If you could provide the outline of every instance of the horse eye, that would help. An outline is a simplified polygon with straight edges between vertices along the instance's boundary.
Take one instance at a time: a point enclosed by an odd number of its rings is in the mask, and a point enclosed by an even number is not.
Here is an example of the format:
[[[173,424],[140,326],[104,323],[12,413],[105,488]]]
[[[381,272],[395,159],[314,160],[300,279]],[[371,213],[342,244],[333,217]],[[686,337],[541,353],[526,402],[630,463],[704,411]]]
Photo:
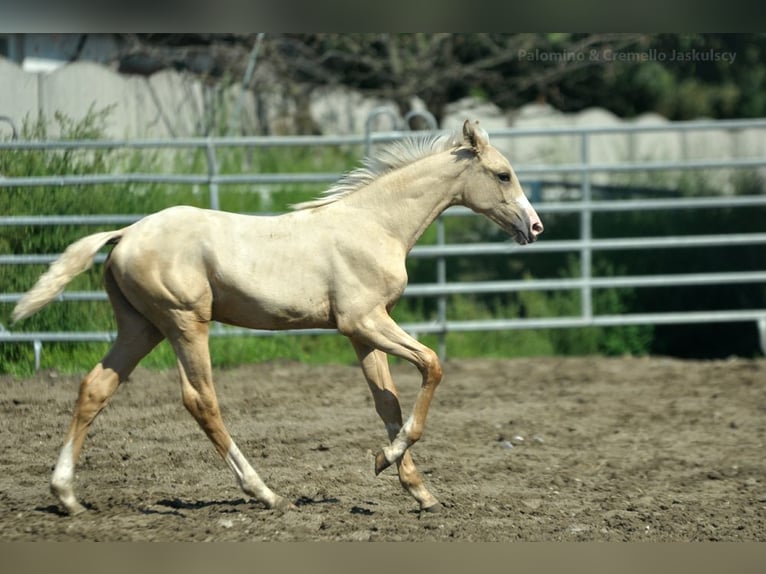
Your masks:
[[[510,182],[511,177],[509,173],[507,172],[502,172],[497,175],[498,179],[503,182]]]

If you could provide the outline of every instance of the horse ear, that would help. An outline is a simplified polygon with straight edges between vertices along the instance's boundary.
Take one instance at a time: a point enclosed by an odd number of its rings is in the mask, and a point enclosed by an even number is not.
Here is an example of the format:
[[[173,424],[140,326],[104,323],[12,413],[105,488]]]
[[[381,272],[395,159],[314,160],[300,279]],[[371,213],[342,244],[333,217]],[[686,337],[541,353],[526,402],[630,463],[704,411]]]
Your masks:
[[[479,122],[478,120],[472,123],[470,120],[466,120],[463,125],[463,135],[465,144],[475,151],[479,155],[489,143],[487,135],[485,131],[478,127]]]

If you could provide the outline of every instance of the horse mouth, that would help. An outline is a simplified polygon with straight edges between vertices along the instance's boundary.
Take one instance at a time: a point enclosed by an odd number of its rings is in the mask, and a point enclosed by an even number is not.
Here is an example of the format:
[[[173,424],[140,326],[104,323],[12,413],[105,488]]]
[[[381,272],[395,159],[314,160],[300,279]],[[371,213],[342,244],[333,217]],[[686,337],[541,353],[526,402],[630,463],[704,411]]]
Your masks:
[[[526,213],[512,213],[510,220],[495,213],[487,213],[486,216],[503,230],[518,244],[523,246],[535,242],[537,238],[532,229],[530,220]]]
[[[529,219],[525,216],[518,217],[519,221],[513,222],[506,228],[508,232],[516,243],[523,246],[535,242],[537,238],[535,234],[532,231]]]
[[[514,222],[512,222],[510,226],[512,230],[511,234],[516,242],[520,245],[525,245],[533,243],[537,240],[538,236],[542,231],[542,225],[538,222],[533,223],[529,216],[525,213],[521,213]]]
[[[517,228],[514,228],[512,234],[511,234],[515,242],[520,245],[525,245],[530,244],[536,241],[536,237],[530,233],[526,233],[522,231]]]

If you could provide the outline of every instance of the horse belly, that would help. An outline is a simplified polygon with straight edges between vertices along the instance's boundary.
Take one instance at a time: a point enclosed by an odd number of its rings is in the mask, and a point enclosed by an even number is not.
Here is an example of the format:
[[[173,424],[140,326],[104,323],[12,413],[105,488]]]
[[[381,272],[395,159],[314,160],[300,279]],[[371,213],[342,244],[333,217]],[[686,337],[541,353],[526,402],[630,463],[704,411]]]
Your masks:
[[[288,280],[278,285],[271,285],[267,282],[259,281],[259,285],[249,286],[246,290],[229,287],[222,289],[213,287],[213,320],[233,325],[256,329],[275,330],[313,328],[335,328],[335,323],[331,313],[331,306],[327,296],[315,289],[296,289]]]

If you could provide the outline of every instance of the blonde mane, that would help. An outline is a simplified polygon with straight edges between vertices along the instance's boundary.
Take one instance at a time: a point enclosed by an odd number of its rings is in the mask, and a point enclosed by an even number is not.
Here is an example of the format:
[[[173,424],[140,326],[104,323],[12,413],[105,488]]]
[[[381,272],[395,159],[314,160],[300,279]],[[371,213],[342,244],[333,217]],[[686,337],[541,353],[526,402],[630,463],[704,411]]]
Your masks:
[[[427,136],[411,137],[394,143],[384,148],[377,153],[364,159],[362,166],[351,171],[342,176],[335,184],[326,190],[316,199],[291,205],[292,210],[302,210],[322,206],[336,201],[370,184],[380,177],[423,158],[459,146],[461,141],[456,132],[452,134],[432,134]]]

